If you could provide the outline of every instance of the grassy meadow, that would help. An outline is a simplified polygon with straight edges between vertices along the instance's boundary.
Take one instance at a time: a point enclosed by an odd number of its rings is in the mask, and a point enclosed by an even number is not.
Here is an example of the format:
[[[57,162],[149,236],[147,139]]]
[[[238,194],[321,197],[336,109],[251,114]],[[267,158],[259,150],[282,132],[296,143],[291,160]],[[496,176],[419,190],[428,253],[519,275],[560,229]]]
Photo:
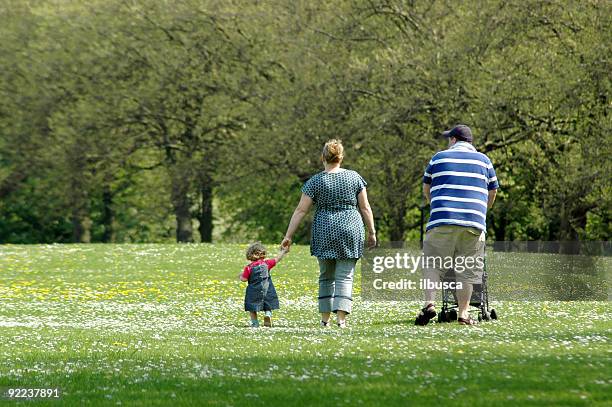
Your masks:
[[[250,329],[243,307],[244,285],[235,278],[245,264],[242,245],[5,245],[0,247],[0,382],[1,388],[61,388],[61,400],[36,400],[35,405],[201,405],[222,406],[307,405],[328,406],[409,405],[506,406],[553,405],[576,406],[609,405],[612,381],[611,312],[608,302],[544,302],[494,301],[501,319],[471,327],[448,324],[412,325],[419,303],[361,301],[357,281],[354,310],[346,330],[319,328],[316,299],[318,270],[306,247],[297,247],[272,271],[282,308],[274,314],[273,328]]]

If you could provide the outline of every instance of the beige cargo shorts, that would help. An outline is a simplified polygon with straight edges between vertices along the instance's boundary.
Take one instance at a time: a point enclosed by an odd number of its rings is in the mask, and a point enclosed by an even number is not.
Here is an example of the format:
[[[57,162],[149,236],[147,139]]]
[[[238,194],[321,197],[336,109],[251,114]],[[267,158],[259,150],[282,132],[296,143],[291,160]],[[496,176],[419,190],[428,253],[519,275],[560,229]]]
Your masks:
[[[448,225],[431,228],[425,235],[423,246],[423,278],[435,281],[442,281],[447,274],[454,271],[457,282],[476,284],[482,283],[484,267],[485,233],[476,228]]]

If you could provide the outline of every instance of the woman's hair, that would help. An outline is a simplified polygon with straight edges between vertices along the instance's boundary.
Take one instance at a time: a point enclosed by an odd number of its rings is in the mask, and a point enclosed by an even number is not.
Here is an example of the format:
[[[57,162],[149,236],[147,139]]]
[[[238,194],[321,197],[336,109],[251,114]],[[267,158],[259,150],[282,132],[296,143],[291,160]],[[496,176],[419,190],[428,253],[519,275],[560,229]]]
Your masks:
[[[344,149],[341,140],[335,139],[331,139],[325,143],[322,153],[323,160],[327,163],[339,163],[344,157],[343,153]]]
[[[251,244],[250,244],[246,252],[246,258],[251,261],[256,261],[265,258],[266,254],[266,250],[264,245],[260,242],[256,242]]]

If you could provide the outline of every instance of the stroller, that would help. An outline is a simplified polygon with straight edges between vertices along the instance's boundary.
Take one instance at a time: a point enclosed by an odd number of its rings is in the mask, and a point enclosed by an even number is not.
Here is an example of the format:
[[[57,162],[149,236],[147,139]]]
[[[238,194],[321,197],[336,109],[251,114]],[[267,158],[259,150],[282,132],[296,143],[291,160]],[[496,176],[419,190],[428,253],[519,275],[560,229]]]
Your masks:
[[[496,310],[489,308],[489,300],[487,283],[486,256],[485,254],[483,275],[481,284],[473,284],[473,290],[469,305],[478,309],[478,322],[484,321],[497,320],[498,316]],[[443,287],[442,292],[443,305],[441,310],[438,314],[438,322],[451,322],[458,320],[458,306],[456,293],[456,289],[444,289]],[[447,273],[442,282],[455,282],[455,277],[454,273]]]

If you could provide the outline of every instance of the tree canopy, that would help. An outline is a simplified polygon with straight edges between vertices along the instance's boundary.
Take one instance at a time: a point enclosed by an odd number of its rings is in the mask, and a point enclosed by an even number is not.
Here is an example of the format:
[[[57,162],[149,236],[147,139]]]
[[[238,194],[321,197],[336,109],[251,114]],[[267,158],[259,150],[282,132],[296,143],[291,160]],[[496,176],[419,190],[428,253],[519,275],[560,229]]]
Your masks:
[[[255,239],[280,242],[305,180],[321,169],[320,150],[327,138],[342,138],[346,149],[345,166],[359,171],[366,180],[381,240],[418,239],[423,202],[421,187],[423,170],[431,156],[446,145],[436,134],[462,122],[473,129],[477,149],[491,156],[502,187],[488,221],[489,236],[498,240],[609,240],[611,233],[612,183],[610,122],[612,3],[603,0],[585,2],[496,0],[476,2],[393,0],[273,1],[137,0],[5,0],[0,11],[0,243],[61,242],[134,242],[238,240]],[[310,237],[305,223],[295,239],[305,243]]]

